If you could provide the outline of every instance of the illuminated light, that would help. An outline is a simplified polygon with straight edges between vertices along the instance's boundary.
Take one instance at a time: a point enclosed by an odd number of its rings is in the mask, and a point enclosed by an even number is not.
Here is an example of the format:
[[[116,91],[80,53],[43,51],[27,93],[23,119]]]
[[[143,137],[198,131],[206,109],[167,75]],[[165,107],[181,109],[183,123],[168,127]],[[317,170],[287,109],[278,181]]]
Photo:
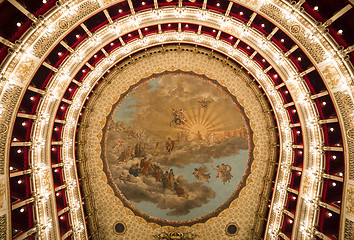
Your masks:
[[[11,165],[9,168],[10,172],[11,171],[14,169]]]
[[[297,172],[297,175],[300,176],[301,174],[301,172]]]
[[[85,98],[88,100],[89,98],[90,97]]]
[[[17,138],[13,138],[13,141],[18,141],[18,139]]]
[[[329,129],[332,133],[334,130],[334,128],[332,127]]]
[[[297,60],[300,61],[303,59],[300,57],[298,57]]]
[[[283,39],[279,40],[283,43],[286,41]]]
[[[94,55],[94,58],[97,58],[97,55]]]
[[[327,103],[326,102],[322,102],[322,104],[324,107]]]
[[[295,132],[299,135],[301,132],[299,131]]]
[[[146,28],[144,28],[145,31],[149,31],[148,30],[147,26]]]
[[[303,152],[300,150],[298,151],[299,155],[302,155]]]
[[[113,46],[114,45],[113,41],[111,44],[110,42],[110,46]]]
[[[61,106],[60,109],[63,110],[66,108],[63,106]]]
[[[293,108],[292,113],[296,113],[296,109],[294,109]]]
[[[228,38],[232,40],[233,38],[233,36],[231,36]]]
[[[64,216],[60,216],[60,220],[64,220]]]
[[[107,70],[107,73],[110,73],[110,70]]]
[[[70,92],[73,90],[70,88],[67,90]]]
[[[190,26],[187,24],[184,26],[187,28]]]
[[[52,151],[56,151],[56,148],[52,147],[54,148],[51,148]]]
[[[293,220],[289,219],[289,223],[292,224],[293,222]]]
[[[295,200],[296,200],[296,196],[293,196],[292,199]]]
[[[81,111],[79,115],[82,116],[82,112]]]
[[[61,194],[58,192],[57,191],[56,196],[59,196]]]
[[[56,127],[55,126],[54,131],[58,131],[58,128]]]
[[[262,59],[262,62],[266,62],[266,60],[264,59]]]
[[[171,27],[171,24],[168,24],[168,27]]]
[[[85,73],[87,71],[84,69],[83,68],[82,73]]]
[[[128,36],[129,37],[133,36],[129,33]]]
[[[244,13],[241,11],[239,14],[242,16]]]
[[[339,35],[343,34],[343,30],[339,29],[341,30],[338,30],[338,34],[341,34]]]
[[[327,215],[329,216],[327,217],[332,217],[332,213],[329,212]]]
[[[121,9],[119,9],[118,12],[121,13],[124,11]]]
[[[19,179],[17,183],[19,184],[23,183],[22,182],[21,178],[20,181]]]
[[[35,99],[32,95],[30,98],[31,102],[32,101]]]
[[[283,93],[288,94],[289,92],[287,90]]]
[[[317,6],[315,6],[314,9],[316,11],[320,8]]]
[[[263,29],[265,26],[265,24],[262,23],[261,26]]]
[[[250,47],[249,46],[246,47],[249,51]]]
[[[24,122],[23,121],[22,126],[26,126],[26,122]]]
[[[332,159],[336,159],[337,158],[335,154],[334,156],[333,154]]]
[[[47,0],[43,0],[42,3],[45,4],[47,3]]]
[[[76,34],[76,37],[77,39],[81,37],[80,36],[79,34]]]
[[[335,181],[334,183],[333,181],[332,186],[335,187],[336,185]]]
[[[18,148],[17,153],[21,153],[22,151],[23,150],[19,149]]]
[[[274,78],[277,78],[279,76],[276,74],[274,74]]]
[[[220,7],[220,3],[217,3],[216,6],[219,7]]]
[[[22,213],[26,210],[23,208],[21,208],[20,211]]]
[[[214,29],[211,31],[214,33],[217,31]]]
[[[57,173],[58,171],[58,169],[56,169],[53,171]]]
[[[19,28],[22,24],[19,22],[17,22],[16,26],[17,25]]]
[[[261,88],[261,85],[258,85],[258,88]]]
[[[269,203],[268,205],[269,209],[271,206]]]
[[[337,174],[340,176],[343,177],[343,173],[341,172]],[[11,170],[11,169],[10,168],[10,170]]]
[[[147,4],[144,2],[140,3],[144,6]]]
[[[58,56],[62,56],[62,52],[58,52]]]

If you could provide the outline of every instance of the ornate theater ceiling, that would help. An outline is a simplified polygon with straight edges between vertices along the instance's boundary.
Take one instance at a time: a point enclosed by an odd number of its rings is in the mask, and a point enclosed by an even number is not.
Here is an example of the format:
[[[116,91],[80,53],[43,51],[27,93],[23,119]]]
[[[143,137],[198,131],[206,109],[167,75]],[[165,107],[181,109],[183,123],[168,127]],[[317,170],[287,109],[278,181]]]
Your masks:
[[[1,29],[0,66],[0,239],[277,239],[354,239],[353,102],[354,87],[352,26],[353,2],[342,0],[332,5],[331,1],[241,0],[150,0],[142,1],[88,0],[30,1],[9,0],[0,2]]]

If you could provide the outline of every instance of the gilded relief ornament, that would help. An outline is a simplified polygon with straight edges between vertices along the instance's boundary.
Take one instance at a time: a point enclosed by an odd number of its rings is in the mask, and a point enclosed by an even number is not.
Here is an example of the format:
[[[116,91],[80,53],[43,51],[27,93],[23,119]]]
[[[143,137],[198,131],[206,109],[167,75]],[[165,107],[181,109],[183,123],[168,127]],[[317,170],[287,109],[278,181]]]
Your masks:
[[[3,196],[5,193],[5,188],[4,184],[0,182],[0,209],[2,209],[4,201],[3,200]]]
[[[347,203],[348,203],[346,207],[349,214],[354,214],[354,188],[350,187],[348,190],[348,198]]]
[[[334,87],[339,83],[340,79],[341,78],[339,73],[335,66],[331,65],[327,66],[326,66],[322,73],[323,73],[325,77],[328,81],[328,83],[332,89]]]
[[[307,175],[304,178],[303,186],[303,190],[302,190],[304,194],[305,195],[310,196],[310,192],[312,184],[311,178]]]
[[[154,235],[154,239],[159,240],[194,240],[199,235],[189,232],[183,233],[178,230],[179,229],[175,229],[172,231],[168,232],[164,232]]]

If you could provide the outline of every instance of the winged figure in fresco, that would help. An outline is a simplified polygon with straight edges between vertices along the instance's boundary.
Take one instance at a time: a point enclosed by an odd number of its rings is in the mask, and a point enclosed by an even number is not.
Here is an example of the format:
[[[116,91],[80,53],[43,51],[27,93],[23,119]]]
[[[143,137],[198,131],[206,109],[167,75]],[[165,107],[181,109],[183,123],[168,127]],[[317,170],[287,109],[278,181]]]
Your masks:
[[[216,178],[220,178],[223,183],[230,182],[230,179],[233,177],[231,173],[231,166],[226,164],[222,163],[220,167],[219,164],[216,168],[212,167],[214,169],[218,171]]]
[[[206,172],[208,171],[207,168],[205,166],[201,166],[203,167],[195,168],[194,169],[193,175],[194,175],[196,179],[203,181],[205,181],[209,183],[210,175],[211,174]]]
[[[201,108],[203,108],[207,109],[209,104],[211,103],[211,101],[204,99],[198,99],[197,101],[200,105]]]
[[[180,109],[178,110],[172,109],[173,119],[170,124],[170,125],[174,127],[174,126],[178,126],[183,125],[188,121],[185,118],[184,112],[186,112],[182,109]]]

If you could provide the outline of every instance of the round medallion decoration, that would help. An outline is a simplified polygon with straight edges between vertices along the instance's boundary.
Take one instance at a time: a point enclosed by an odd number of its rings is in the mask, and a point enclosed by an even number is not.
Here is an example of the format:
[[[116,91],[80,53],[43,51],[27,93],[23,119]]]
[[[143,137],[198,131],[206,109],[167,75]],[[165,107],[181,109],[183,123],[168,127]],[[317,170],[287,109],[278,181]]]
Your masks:
[[[70,26],[69,25],[67,21],[63,20],[59,21],[59,26],[60,28],[65,30],[66,29]]]
[[[228,207],[245,185],[246,179],[249,174],[252,161],[252,153],[253,145],[248,121],[235,97],[215,81],[195,74],[182,72],[161,74],[142,80],[124,93],[113,107],[103,130],[102,149],[102,157],[104,164],[104,170],[117,197],[137,215],[161,225],[190,225],[200,222],[204,222],[211,217],[215,216]]]
[[[125,223],[121,222],[116,222],[114,225],[114,232],[118,234],[124,234],[126,231],[126,227]]]
[[[298,34],[300,31],[300,26],[298,25],[295,25],[291,26],[291,27],[290,31],[294,34]]]
[[[230,236],[234,236],[236,235],[238,231],[238,227],[236,223],[230,223],[226,226],[225,230],[226,234]]]

